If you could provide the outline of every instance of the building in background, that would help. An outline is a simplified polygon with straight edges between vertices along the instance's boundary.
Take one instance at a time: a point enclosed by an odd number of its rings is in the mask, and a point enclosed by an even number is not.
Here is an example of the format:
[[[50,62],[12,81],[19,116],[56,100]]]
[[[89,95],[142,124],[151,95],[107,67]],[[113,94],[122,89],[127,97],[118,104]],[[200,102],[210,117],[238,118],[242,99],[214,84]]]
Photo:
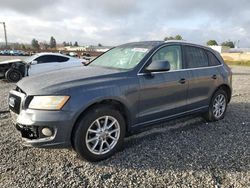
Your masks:
[[[86,51],[87,48],[84,46],[65,46],[63,47],[57,47],[58,50],[63,51]]]
[[[221,54],[222,53],[226,53],[230,51],[230,48],[225,46],[209,46],[209,47],[218,52]]]

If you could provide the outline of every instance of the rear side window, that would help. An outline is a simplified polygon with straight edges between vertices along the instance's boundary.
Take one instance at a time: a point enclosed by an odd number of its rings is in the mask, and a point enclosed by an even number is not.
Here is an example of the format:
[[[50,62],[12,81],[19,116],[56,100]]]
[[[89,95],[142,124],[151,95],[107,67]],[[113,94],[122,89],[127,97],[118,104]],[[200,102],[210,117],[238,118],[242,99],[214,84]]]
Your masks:
[[[220,65],[221,64],[219,60],[216,58],[214,54],[208,51],[207,52],[209,60],[209,66],[213,66]]]
[[[193,68],[204,67],[208,66],[208,58],[204,50],[200,48],[188,46],[184,46],[184,50],[186,62],[186,67],[189,68]]]
[[[57,62],[65,62],[69,60],[69,58],[61,56],[57,56]]]
[[[39,64],[43,63],[58,62],[64,62],[68,61],[69,58],[55,55],[44,55],[42,56],[41,56],[35,59],[38,63]]]

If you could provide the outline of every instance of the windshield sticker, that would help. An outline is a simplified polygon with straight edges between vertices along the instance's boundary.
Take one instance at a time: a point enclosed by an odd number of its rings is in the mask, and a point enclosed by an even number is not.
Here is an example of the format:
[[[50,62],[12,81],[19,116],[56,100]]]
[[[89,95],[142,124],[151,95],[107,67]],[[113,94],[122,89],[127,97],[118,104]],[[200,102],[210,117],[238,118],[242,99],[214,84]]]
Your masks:
[[[149,50],[145,48],[133,48],[132,51],[136,52],[140,52],[145,53]]]

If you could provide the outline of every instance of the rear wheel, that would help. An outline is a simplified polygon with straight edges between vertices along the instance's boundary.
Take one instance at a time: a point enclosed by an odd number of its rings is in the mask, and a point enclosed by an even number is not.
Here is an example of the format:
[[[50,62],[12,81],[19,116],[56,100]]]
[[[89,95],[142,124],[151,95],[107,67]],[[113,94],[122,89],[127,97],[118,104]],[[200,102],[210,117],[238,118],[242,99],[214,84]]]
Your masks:
[[[221,89],[218,89],[214,94],[210,102],[209,108],[208,112],[204,116],[206,120],[211,122],[212,121],[216,121],[224,118],[225,113],[227,108],[228,99],[227,95],[225,91]]]
[[[89,161],[99,161],[107,158],[111,156],[118,150],[121,148],[125,134],[125,122],[123,117],[120,112],[115,109],[111,106],[105,105],[100,105],[102,106],[97,106],[93,109],[87,112],[80,120],[77,124],[77,128],[74,131],[73,137],[73,141],[74,147],[77,153],[83,158]]]
[[[15,82],[19,81],[22,77],[22,76],[21,72],[15,69],[9,69],[7,72],[6,70],[5,77],[9,82]]]

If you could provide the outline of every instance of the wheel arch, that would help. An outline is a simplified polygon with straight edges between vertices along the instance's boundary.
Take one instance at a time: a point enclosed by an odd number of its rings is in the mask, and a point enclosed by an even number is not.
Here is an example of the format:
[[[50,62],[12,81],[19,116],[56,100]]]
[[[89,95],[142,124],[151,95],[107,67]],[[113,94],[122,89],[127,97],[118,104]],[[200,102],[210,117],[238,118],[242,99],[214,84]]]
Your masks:
[[[100,105],[109,105],[113,107],[119,111],[123,116],[125,121],[126,126],[125,128],[125,132],[128,133],[130,129],[131,120],[131,116],[129,111],[126,105],[122,102],[116,99],[102,99],[104,100],[97,101],[91,104],[87,107],[78,115],[71,132],[70,137],[72,145],[74,148],[72,140],[75,129],[76,131],[77,125],[77,124],[86,113],[96,107]]]
[[[232,92],[231,87],[226,84],[221,84],[223,85],[218,86],[215,91],[214,90],[212,97],[214,94],[214,93],[220,89],[224,90],[226,92],[228,99],[228,104],[231,100],[231,98]]]
[[[14,62],[16,63],[12,63],[11,68],[12,68],[19,71],[22,75],[23,77],[26,76],[26,68],[27,68],[25,64],[21,62]]]

